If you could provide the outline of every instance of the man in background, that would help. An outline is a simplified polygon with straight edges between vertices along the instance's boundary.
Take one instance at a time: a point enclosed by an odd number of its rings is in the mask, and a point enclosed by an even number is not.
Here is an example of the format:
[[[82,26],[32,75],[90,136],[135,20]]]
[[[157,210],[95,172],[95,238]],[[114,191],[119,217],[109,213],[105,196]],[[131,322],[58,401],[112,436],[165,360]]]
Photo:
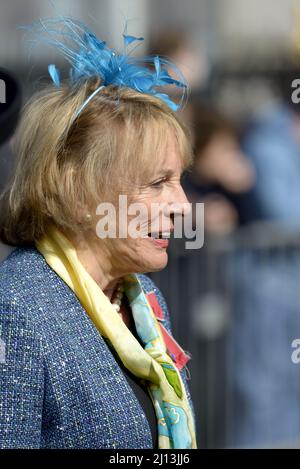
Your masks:
[[[21,106],[21,89],[19,83],[13,75],[0,67],[0,148],[0,193],[1,193],[9,177],[14,164],[13,154],[11,148],[11,139],[17,124]],[[8,254],[9,250],[7,246],[0,244],[0,261]]]

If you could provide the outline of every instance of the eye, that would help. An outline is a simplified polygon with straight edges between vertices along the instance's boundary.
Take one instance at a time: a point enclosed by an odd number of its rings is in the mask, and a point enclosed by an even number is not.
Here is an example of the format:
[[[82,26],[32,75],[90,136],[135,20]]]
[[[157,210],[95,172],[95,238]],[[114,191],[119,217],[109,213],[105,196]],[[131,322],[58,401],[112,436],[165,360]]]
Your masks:
[[[152,183],[151,182],[151,186],[156,187],[158,188],[162,186],[163,184],[163,183],[168,179],[164,178],[162,179],[161,179]]]

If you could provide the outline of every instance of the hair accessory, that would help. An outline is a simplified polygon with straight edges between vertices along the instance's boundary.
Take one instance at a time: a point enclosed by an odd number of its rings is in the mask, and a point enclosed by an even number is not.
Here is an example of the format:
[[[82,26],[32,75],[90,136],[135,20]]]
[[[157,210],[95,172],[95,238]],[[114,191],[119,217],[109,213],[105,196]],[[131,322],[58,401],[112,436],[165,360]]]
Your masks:
[[[56,19],[41,19],[31,25],[20,26],[21,28],[34,33],[37,37],[33,44],[41,41],[56,47],[71,64],[69,78],[71,87],[85,79],[95,76],[101,77],[101,85],[90,95],[77,112],[76,117],[95,95],[105,86],[114,85],[132,88],[139,92],[150,94],[164,101],[175,112],[181,107],[187,91],[188,86],[181,72],[176,65],[165,58],[154,56],[135,57],[131,54],[144,39],[143,37],[136,37],[123,33],[123,53],[118,53],[115,49],[111,49],[81,22],[65,16],[60,16]],[[167,93],[159,91],[159,87],[165,87],[172,85],[182,91],[179,105],[172,101]],[[54,64],[50,64],[47,68],[55,86],[59,88],[61,81],[60,72]],[[167,67],[177,76],[178,80],[170,76]],[[135,43],[137,44],[129,51],[130,46]],[[149,64],[152,69],[144,65]],[[127,31],[127,23],[124,30]]]

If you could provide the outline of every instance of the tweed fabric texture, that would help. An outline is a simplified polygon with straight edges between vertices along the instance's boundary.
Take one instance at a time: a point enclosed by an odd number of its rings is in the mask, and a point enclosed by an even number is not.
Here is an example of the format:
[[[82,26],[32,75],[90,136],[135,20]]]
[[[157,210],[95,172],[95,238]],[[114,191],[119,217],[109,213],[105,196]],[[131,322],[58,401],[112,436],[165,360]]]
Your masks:
[[[101,336],[72,291],[49,266],[35,247],[16,248],[0,266],[0,333],[2,354],[0,361],[0,448],[99,448],[122,449],[145,449],[153,447],[151,432],[147,419],[135,394],[105,341]],[[165,316],[164,326],[172,334],[168,309],[162,294],[152,281],[145,275],[139,275],[145,293],[154,291]],[[184,369],[181,374],[191,406],[194,411]]]

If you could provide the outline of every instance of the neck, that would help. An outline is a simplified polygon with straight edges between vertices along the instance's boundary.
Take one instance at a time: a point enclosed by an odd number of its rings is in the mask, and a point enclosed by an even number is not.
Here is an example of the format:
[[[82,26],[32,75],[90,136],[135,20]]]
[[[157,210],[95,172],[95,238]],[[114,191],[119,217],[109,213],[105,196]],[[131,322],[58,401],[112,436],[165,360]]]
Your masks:
[[[68,235],[69,238],[75,247],[78,259],[89,274],[99,286],[110,301],[112,297],[117,285],[120,280],[121,276],[113,273],[113,267],[109,255],[105,251],[104,242],[101,251],[99,248],[99,242],[95,244],[86,237],[84,236],[76,237]]]

